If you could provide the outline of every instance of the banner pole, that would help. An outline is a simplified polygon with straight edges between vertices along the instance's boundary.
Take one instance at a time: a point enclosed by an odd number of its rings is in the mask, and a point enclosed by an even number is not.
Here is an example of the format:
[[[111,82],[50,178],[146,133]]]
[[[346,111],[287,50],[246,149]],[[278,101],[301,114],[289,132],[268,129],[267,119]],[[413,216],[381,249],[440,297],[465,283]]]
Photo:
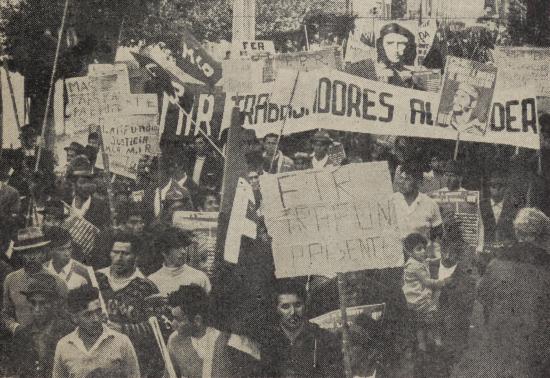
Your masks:
[[[291,94],[288,105],[289,112],[288,116],[283,119],[283,122],[278,136],[276,145],[275,152],[271,160],[270,167],[270,172],[273,168],[273,166],[276,156],[278,155],[278,151],[280,142],[283,132],[284,128],[286,124],[286,120],[289,118],[291,109],[290,108],[291,105],[294,97],[300,71],[297,71],[297,73],[295,81],[292,89]]]
[[[337,281],[339,297],[341,315],[342,323],[342,347],[345,377],[348,378],[352,378],[353,377],[351,365],[351,360],[349,352],[349,345],[350,343],[348,326],[347,319],[347,302],[345,294],[344,281],[345,278],[344,273],[337,273]]]
[[[12,107],[14,114],[14,116],[16,123],[17,128],[20,132],[21,127],[21,123],[19,119],[19,116],[15,97],[13,87],[7,63],[7,60],[4,59],[3,64],[4,69],[6,74],[6,80],[10,94],[11,101]],[[24,100],[25,102],[25,97]]]
[[[35,168],[35,172],[38,172],[40,162],[43,148],[45,148],[45,143],[44,139],[47,126],[49,113],[49,109],[51,104],[55,81],[56,72],[60,53],[62,37],[64,32],[68,10],[70,0],[65,0],[65,2],[61,24],[58,35],[56,50],[52,70],[49,86],[48,93],[42,126],[41,137],[39,143],[39,147],[36,160]]]
[[[103,179],[107,186],[107,196],[109,207],[111,219],[111,223],[114,228],[116,225],[116,221],[112,185],[110,178],[109,157],[105,151],[102,131],[100,126],[98,124],[97,131],[99,137],[99,141],[100,151],[102,155],[104,171],[103,174]]]
[[[458,153],[460,140],[460,133],[457,134],[457,139],[455,145],[454,154],[454,158],[452,159],[456,161],[458,157]]]
[[[304,29],[306,44],[306,48],[308,52],[310,49],[308,37],[307,26],[308,25],[304,24]]]

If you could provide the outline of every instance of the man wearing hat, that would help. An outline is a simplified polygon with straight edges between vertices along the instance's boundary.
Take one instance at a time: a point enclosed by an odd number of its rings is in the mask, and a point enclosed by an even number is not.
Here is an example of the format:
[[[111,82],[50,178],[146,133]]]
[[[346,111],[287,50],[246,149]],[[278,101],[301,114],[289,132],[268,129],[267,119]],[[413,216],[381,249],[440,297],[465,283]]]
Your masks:
[[[473,86],[466,83],[460,83],[453,97],[452,111],[450,125],[456,130],[461,133],[473,133],[479,135],[485,135],[485,123],[474,117],[474,111],[477,107],[479,96],[479,91]]]
[[[66,151],[66,158],[67,164],[70,164],[73,159],[77,156],[82,155],[84,151],[84,146],[77,142],[71,142],[71,143],[63,149]]]
[[[324,168],[330,166],[337,166],[330,158],[328,154],[328,149],[332,143],[332,139],[330,138],[329,133],[325,130],[318,130],[314,135],[312,139],[313,152],[311,156],[312,157],[311,162],[314,169]]]
[[[93,181],[94,176],[91,165],[87,158],[83,156],[77,156],[72,163],[72,169],[69,174],[69,178],[73,183],[73,196],[71,204],[71,212],[83,218],[98,228],[103,229],[109,225],[111,219],[109,206],[104,200],[94,195],[96,189],[96,185]]]
[[[22,327],[29,326],[32,322],[32,307],[23,293],[27,290],[34,277],[38,274],[46,274],[51,275],[43,266],[48,252],[48,248],[50,241],[45,238],[39,227],[29,227],[20,230],[14,243],[13,251],[23,262],[24,267],[11,273],[7,276],[3,286],[3,297],[2,320],[7,328],[14,334]],[[67,285],[59,277],[55,277],[55,283],[54,288],[60,298],[66,298],[67,294]]]
[[[11,346],[10,373],[23,377],[51,377],[54,359],[54,351],[59,340],[75,328],[70,322],[58,309],[66,307],[59,305],[62,300],[56,288],[56,279],[51,275],[44,273],[39,273],[32,278],[26,290],[20,291],[31,307],[31,321],[29,325],[23,326],[18,330]]]
[[[60,227],[65,219],[70,216],[68,207],[63,202],[59,200],[55,200],[51,199],[44,204],[44,208],[36,212],[42,217],[38,223],[41,224],[43,231],[46,232],[51,227]]]

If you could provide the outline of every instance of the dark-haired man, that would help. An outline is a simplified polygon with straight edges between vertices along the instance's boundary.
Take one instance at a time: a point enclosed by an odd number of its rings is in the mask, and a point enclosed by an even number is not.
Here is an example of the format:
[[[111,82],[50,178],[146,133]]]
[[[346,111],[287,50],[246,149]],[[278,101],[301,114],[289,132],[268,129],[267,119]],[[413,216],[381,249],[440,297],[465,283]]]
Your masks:
[[[264,137],[263,141],[263,145],[264,171],[271,174],[293,171],[294,169],[294,164],[293,160],[283,154],[278,148],[278,144],[279,138],[277,134],[273,133],[269,133]]]
[[[268,344],[262,350],[262,364],[264,368],[264,376],[280,376],[287,377],[291,376],[312,377],[344,377],[343,366],[343,359],[341,351],[341,343],[336,336],[314,324],[309,322],[305,316],[306,308],[305,302],[306,294],[304,287],[297,284],[281,282],[277,288],[277,305],[276,310],[278,321],[271,331]]]
[[[166,296],[170,293],[177,290],[181,286],[195,284],[203,288],[208,294],[211,289],[210,280],[205,273],[186,264],[189,259],[189,248],[192,243],[192,235],[188,232],[179,229],[171,226],[155,237],[154,250],[161,253],[164,261],[163,267],[148,277],[158,288],[162,296]]]
[[[99,287],[107,308],[109,320],[114,326],[129,337],[135,347],[140,363],[143,375],[153,374],[162,368],[162,361],[151,329],[147,322],[150,315],[147,306],[147,297],[158,294],[158,288],[149,280],[143,274],[137,267],[136,261],[141,250],[138,241],[134,235],[123,232],[119,232],[114,235],[110,254],[111,265],[98,271],[96,275]]]
[[[84,285],[91,284],[87,266],[77,261],[72,258],[74,251],[74,245],[70,233],[66,230],[59,227],[51,227],[45,232],[47,238],[51,241],[50,246],[50,255],[51,259],[45,264],[45,268],[51,273],[59,277],[67,284],[68,290],[72,290]]]
[[[13,374],[24,377],[51,377],[53,365],[55,348],[59,340],[74,329],[72,325],[58,309],[61,299],[56,289],[56,281],[54,277],[48,274],[42,273],[34,276],[27,289],[21,292],[29,303],[31,307],[31,323],[27,326],[21,327],[14,338],[11,347],[12,352],[10,363]]]
[[[177,376],[196,377],[241,377],[258,376],[257,368],[259,357],[259,351],[253,343],[242,337],[219,331],[209,325],[209,299],[205,291],[196,285],[182,286],[168,296],[168,301],[174,321],[172,327],[175,331],[170,337],[167,345]]]
[[[101,371],[101,377],[117,377],[140,378],[140,371],[135,351],[128,337],[105,326],[97,288],[86,285],[71,292],[68,299],[68,306],[73,321],[77,326],[76,330],[64,337],[59,341],[55,350],[53,373],[53,378],[64,378],[69,377],[86,378]]]

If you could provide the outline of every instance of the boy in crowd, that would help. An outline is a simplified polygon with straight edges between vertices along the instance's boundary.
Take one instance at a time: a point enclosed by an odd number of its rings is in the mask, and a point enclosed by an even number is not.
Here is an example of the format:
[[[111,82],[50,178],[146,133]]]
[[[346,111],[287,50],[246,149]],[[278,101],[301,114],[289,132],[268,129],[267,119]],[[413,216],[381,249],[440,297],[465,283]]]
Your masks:
[[[189,249],[192,243],[192,233],[173,227],[169,227],[155,237],[154,251],[161,253],[164,261],[163,267],[148,277],[158,288],[162,296],[166,296],[170,293],[177,290],[181,286],[194,284],[203,288],[208,295],[211,289],[210,280],[205,273],[186,264],[189,259]]]
[[[103,324],[104,317],[101,308],[98,289],[87,285],[70,292],[68,300],[68,306],[72,320],[77,326],[76,330],[61,339],[56,346],[52,378],[64,378],[68,377],[85,378],[91,376],[141,378],[138,362],[134,348],[128,337],[109,328]]]
[[[243,377],[258,376],[258,370],[259,350],[250,343],[240,343],[244,338],[217,330],[209,325],[209,299],[205,291],[196,285],[182,286],[176,291],[168,295],[168,302],[174,319],[172,327],[175,331],[170,337],[167,344],[169,353],[175,369],[177,376],[196,377]]]
[[[430,272],[427,259],[426,249],[428,242],[426,238],[422,235],[417,233],[412,233],[405,238],[403,242],[404,251],[408,259],[405,265],[403,292],[406,298],[408,307],[411,311],[416,325],[416,334],[419,352],[427,352],[427,341],[433,341],[437,348],[442,346],[441,334],[439,329],[437,320],[438,302],[438,296],[434,291],[443,287],[449,280],[435,280],[430,278]]]
[[[263,141],[263,145],[264,171],[271,174],[293,171],[294,169],[294,162],[290,158],[286,156],[278,149],[279,145],[278,143],[279,139],[278,135],[273,133],[269,133],[264,137]]]

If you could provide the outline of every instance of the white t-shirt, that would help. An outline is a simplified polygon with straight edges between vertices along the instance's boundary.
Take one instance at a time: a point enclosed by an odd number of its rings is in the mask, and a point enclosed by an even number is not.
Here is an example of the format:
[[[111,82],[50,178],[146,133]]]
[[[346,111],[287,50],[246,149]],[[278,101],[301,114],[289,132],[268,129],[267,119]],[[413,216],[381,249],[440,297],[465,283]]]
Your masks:
[[[202,287],[208,294],[212,288],[208,277],[205,273],[186,264],[182,266],[177,268],[169,268],[164,266],[148,277],[158,288],[162,296],[166,296],[170,293],[179,289],[180,286],[195,284]]]
[[[442,219],[438,204],[432,199],[424,193],[419,193],[416,199],[409,206],[406,201],[402,193],[396,192],[393,196],[396,211],[397,221],[399,226],[401,237],[404,238],[411,233],[416,232],[421,234],[428,238],[431,229],[436,227],[442,224]]]

